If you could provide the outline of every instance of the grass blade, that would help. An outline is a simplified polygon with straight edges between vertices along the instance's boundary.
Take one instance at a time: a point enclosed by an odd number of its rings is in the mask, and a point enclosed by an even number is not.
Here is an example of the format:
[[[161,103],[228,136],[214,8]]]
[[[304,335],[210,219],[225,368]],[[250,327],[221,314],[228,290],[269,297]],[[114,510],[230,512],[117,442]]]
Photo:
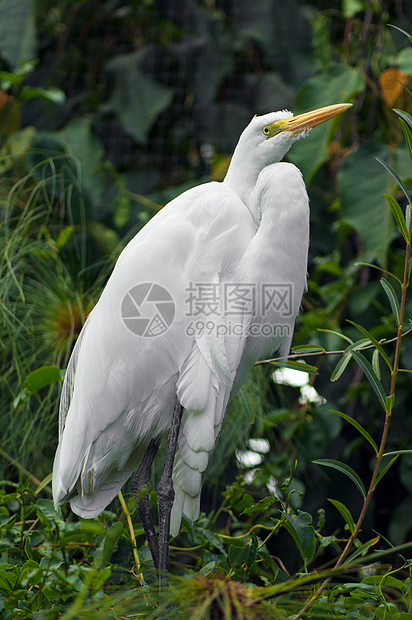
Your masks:
[[[360,478],[356,472],[352,468],[346,464],[336,460],[332,459],[317,459],[311,462],[318,464],[323,466],[332,468],[346,475],[353,482],[360,492],[365,499],[366,493],[365,488]]]
[[[361,433],[363,437],[367,440],[374,450],[377,455],[378,453],[378,447],[376,443],[367,430],[362,427],[355,419],[344,413],[336,410],[330,410],[331,412],[336,414],[348,422]]]
[[[390,303],[392,311],[395,317],[397,325],[399,325],[400,317],[400,313],[399,302],[394,289],[390,283],[385,278],[381,278],[380,282],[386,293]]]

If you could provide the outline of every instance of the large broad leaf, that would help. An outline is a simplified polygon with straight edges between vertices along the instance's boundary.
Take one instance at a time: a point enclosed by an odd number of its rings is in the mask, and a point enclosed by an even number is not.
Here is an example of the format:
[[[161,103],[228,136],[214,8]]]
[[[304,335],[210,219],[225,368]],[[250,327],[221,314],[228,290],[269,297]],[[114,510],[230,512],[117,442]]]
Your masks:
[[[37,46],[34,13],[34,0],[1,0],[0,7],[0,51],[7,59],[10,63],[11,67],[15,69],[23,62],[27,62],[33,60],[36,55]]]
[[[283,523],[284,526],[295,541],[298,547],[305,564],[305,565],[313,559],[316,549],[315,531],[312,525],[312,516],[305,512],[300,512],[298,516],[288,514],[284,512],[285,521]]]
[[[342,198],[341,211],[342,219],[349,224],[357,231],[366,252],[371,253],[381,264],[385,266],[387,249],[395,231],[391,210],[384,197],[385,192],[396,193],[398,188],[392,178],[376,160],[376,156],[388,161],[390,153],[387,147],[371,143],[360,147],[353,153],[346,158],[339,175]],[[402,180],[407,181],[407,176],[410,172],[407,167],[409,160],[407,149],[399,147],[391,157],[391,165],[398,173]]]
[[[135,52],[118,56],[110,60],[106,65],[107,70],[114,75],[114,86],[110,101],[103,106],[104,110],[111,110],[117,115],[125,132],[130,135],[139,143],[144,143],[151,128],[159,115],[171,102],[173,91],[154,81],[142,70],[142,63],[150,52],[152,48],[148,47]]]
[[[85,193],[90,204],[94,207],[98,207],[100,202],[104,187],[105,177],[101,166],[104,153],[103,147],[99,139],[93,134],[90,120],[86,118],[72,120],[60,133],[64,141],[69,145],[70,149],[74,156],[81,163],[81,183],[83,192]]]
[[[319,76],[309,79],[298,93],[294,110],[294,115],[332,104],[346,102],[355,96],[364,86],[364,80],[359,69],[342,66],[335,67]],[[320,167],[328,158],[328,146],[336,126],[341,122],[342,116],[341,115],[315,128],[308,137],[294,144],[287,158],[300,169],[308,183]]]

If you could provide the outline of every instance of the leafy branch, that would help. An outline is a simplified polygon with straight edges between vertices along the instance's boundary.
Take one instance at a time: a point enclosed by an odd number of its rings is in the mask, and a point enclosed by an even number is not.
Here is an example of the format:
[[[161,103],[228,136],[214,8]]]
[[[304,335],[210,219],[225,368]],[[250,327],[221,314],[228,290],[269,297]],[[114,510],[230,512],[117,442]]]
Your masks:
[[[396,199],[389,195],[385,195],[399,229],[406,243],[406,247],[400,301],[396,295],[395,291],[388,281],[382,278],[381,283],[386,293],[397,323],[397,332],[393,366],[380,343],[362,327],[354,324],[371,343],[368,348],[373,347],[382,357],[390,369],[391,375],[389,394],[386,396],[380,377],[373,367],[359,350],[364,348],[365,341],[350,344],[344,353],[348,359],[352,356],[365,373],[385,412],[385,421],[372,475],[366,495],[362,492],[364,497],[363,504],[356,523],[352,519],[351,514],[344,516],[341,505],[337,507],[349,525],[351,534],[334,566],[334,571],[343,565],[360,531],[374,492],[378,483],[398,457],[401,451],[384,454],[389,430],[395,396],[396,381],[399,371],[400,350],[403,334],[403,324],[410,270],[412,224],[410,195],[397,174],[388,164],[381,162],[400,186],[408,200],[405,217]],[[405,112],[395,110],[401,118],[401,122],[409,152],[412,162],[412,117]],[[325,580],[295,617],[294,620],[299,620],[311,607],[326,587],[330,581],[330,577]],[[330,461],[323,463],[318,463],[330,466],[342,471],[343,462],[335,464]],[[393,454],[391,461],[381,470],[382,458]],[[345,473],[351,477],[356,473],[351,471]],[[362,433],[365,437],[367,432],[362,428]],[[359,489],[359,481],[354,480]]]

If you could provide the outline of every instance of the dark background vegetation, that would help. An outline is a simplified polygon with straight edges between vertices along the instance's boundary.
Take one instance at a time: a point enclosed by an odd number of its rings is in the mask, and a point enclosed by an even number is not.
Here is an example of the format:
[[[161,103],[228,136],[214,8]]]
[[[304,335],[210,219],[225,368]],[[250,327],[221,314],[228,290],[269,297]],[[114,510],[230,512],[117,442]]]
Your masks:
[[[211,180],[222,180],[239,135],[253,115],[286,108],[299,112],[341,101],[353,102],[353,109],[335,121],[321,127],[293,147],[287,158],[302,169],[311,199],[311,239],[308,289],[296,328],[294,344],[319,344],[328,351],[342,351],[346,343],[321,327],[359,338],[347,318],[361,324],[378,339],[396,337],[396,324],[387,298],[379,282],[381,272],[357,263],[368,262],[402,276],[404,248],[383,195],[386,190],[397,196],[399,189],[374,158],[378,156],[391,163],[405,183],[412,182],[412,173],[402,132],[392,107],[411,111],[410,97],[394,78],[412,86],[412,51],[407,37],[387,24],[412,31],[412,7],[409,0],[297,1],[258,0],[150,0],[94,2],[90,0],[0,0],[0,205],[2,254],[0,278],[1,344],[0,477],[17,483],[30,473],[41,480],[49,474],[56,445],[59,382],[29,397],[21,392],[26,376],[38,367],[54,364],[64,369],[76,338],[123,246],[165,203],[189,187]],[[341,354],[306,358],[320,370],[310,381],[327,403],[299,402],[299,388],[273,382],[271,364],[256,367],[241,396],[232,404],[206,485],[204,507],[207,513],[221,503],[221,491],[240,473],[246,474],[246,489],[256,502],[284,479],[297,461],[295,506],[315,516],[320,509],[327,511],[324,535],[343,533],[342,518],[326,498],[338,498],[356,515],[362,502],[350,480],[336,471],[311,464],[316,458],[335,458],[349,464],[367,485],[374,451],[356,430],[329,410],[341,410],[357,419],[378,442],[383,424],[383,411],[362,372],[352,361],[338,381],[330,382],[331,373]],[[408,540],[412,526],[412,456],[403,454],[378,486],[363,529],[371,536],[377,530],[397,545]],[[412,444],[411,375],[400,373],[387,449],[410,449]],[[281,557],[291,573],[299,567],[299,556],[287,533],[272,540],[271,553]],[[412,368],[412,342],[407,335],[402,346],[401,367]],[[245,467],[235,450],[254,452],[260,467]],[[270,451],[262,454],[250,438],[269,440]],[[412,300],[407,301],[405,330],[412,315]],[[382,367],[382,382],[388,386],[389,378]]]

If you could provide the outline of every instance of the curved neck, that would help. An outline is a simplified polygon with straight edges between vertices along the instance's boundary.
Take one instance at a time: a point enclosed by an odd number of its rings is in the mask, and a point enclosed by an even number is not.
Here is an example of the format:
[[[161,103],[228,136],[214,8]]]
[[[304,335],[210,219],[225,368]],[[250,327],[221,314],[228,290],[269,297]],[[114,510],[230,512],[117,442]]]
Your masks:
[[[237,194],[247,207],[251,211],[251,202],[250,198],[262,168],[261,163],[250,160],[250,153],[245,153],[240,140],[235,150],[227,173],[224,182]],[[251,213],[255,216],[258,214]]]

